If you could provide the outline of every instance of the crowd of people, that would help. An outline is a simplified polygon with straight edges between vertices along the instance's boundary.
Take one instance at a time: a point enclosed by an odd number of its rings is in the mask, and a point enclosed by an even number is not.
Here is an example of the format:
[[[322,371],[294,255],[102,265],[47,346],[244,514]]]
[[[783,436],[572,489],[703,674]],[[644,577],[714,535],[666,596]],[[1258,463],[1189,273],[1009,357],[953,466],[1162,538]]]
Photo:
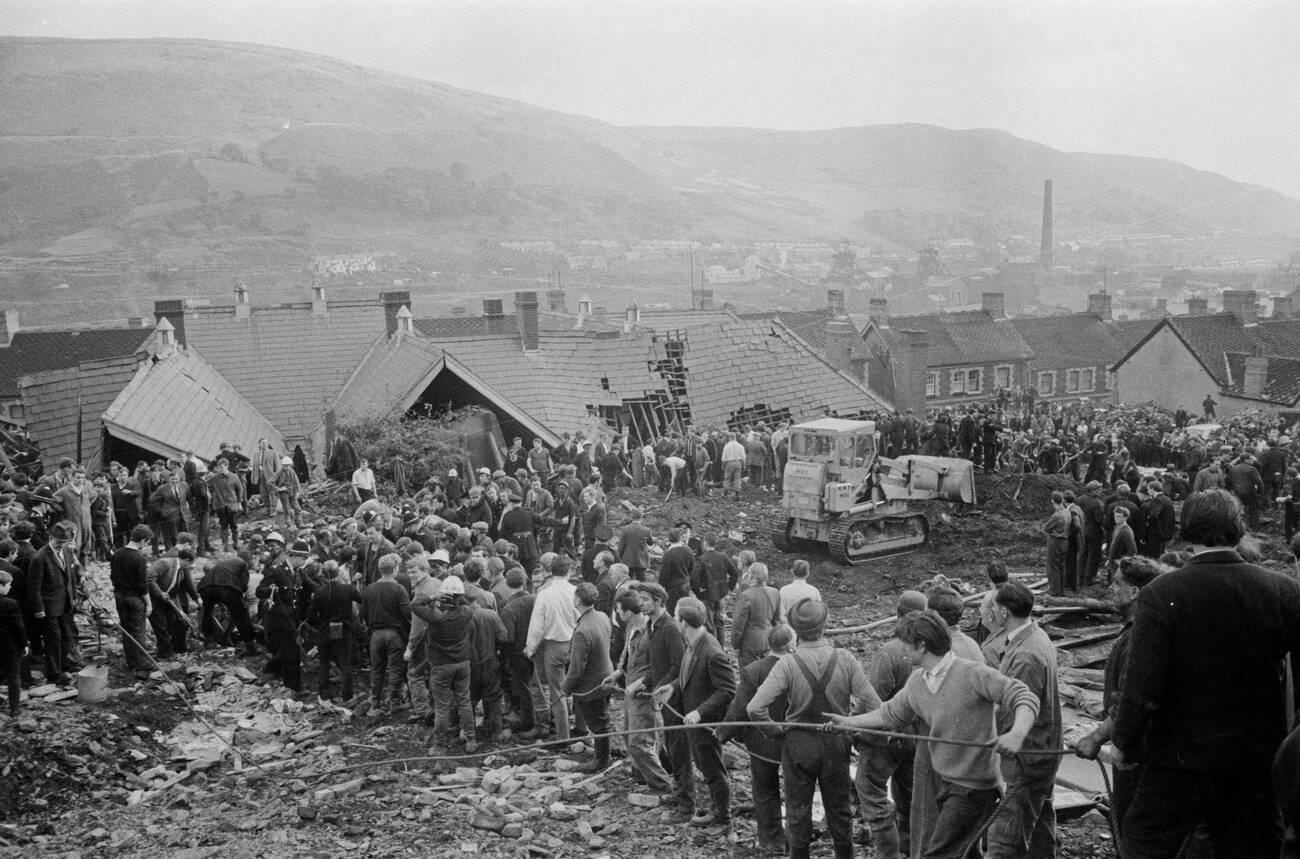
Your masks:
[[[827,638],[829,613],[803,559],[777,574],[748,551],[681,521],[657,536],[636,508],[616,527],[607,514],[608,494],[621,480],[690,492],[702,480],[728,486],[728,446],[758,441],[765,451],[733,484],[771,485],[786,425],[714,439],[683,434],[645,452],[636,468],[614,442],[573,439],[569,450],[511,444],[501,470],[454,468],[386,504],[364,458],[352,472],[353,515],[306,522],[293,461],[265,445],[247,462],[229,445],[208,463],[194,457],[133,473],[113,463],[103,476],[108,499],[131,498],[100,551],[93,521],[74,517],[66,501],[85,492],[86,472],[71,462],[34,486],[14,474],[0,490],[11,498],[0,533],[0,655],[13,716],[35,673],[61,684],[82,664],[75,620],[83,565],[107,553],[125,667],[140,677],[201,642],[266,656],[263,679],[298,693],[362,706],[377,720],[402,720],[430,728],[435,753],[472,753],[509,735],[564,750],[590,735],[583,772],[599,773],[625,753],[636,778],[680,820],[727,838],[735,808],[721,746],[735,740],[748,748],[758,848],[773,855],[809,856],[814,792],[821,790],[826,830],[837,857],[854,854],[853,795],[876,856],[963,857],[982,838],[988,857],[1055,856],[1052,790],[1063,743],[1054,646],[1032,618],[1035,595],[994,563],[978,627],[963,631],[963,598],[942,578],[900,597],[895,638],[865,662]],[[1182,553],[1165,554],[1175,528],[1161,479],[1115,480],[1113,464],[1076,498],[1055,497],[1048,532],[1051,592],[1094,582],[1103,569],[1131,623],[1106,668],[1106,719],[1076,750],[1091,758],[1109,741],[1118,762],[1115,804],[1126,856],[1164,856],[1201,821],[1218,837],[1245,838],[1252,852],[1278,835],[1268,765],[1285,732],[1278,661],[1300,645],[1300,585],[1247,563],[1235,550],[1244,532],[1242,499],[1195,476],[1183,493]],[[1202,779],[1194,802],[1173,802],[1181,779],[1224,773],[1228,781]],[[1107,540],[1074,523],[1076,510],[1114,525]],[[1242,438],[1275,450],[1283,440],[1238,429]],[[251,528],[241,518],[260,500],[262,524]],[[1219,677],[1219,692],[1204,688],[1204,676]]]

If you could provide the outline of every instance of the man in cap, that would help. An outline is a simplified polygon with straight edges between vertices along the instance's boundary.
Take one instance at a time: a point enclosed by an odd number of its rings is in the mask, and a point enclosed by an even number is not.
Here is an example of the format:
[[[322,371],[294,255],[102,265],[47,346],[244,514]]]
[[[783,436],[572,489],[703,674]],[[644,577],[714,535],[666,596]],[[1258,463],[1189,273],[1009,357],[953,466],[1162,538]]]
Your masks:
[[[278,498],[284,517],[284,527],[287,532],[291,529],[295,531],[300,527],[301,509],[298,498],[301,490],[301,483],[293,467],[292,457],[286,456],[281,458],[281,469],[276,473],[273,483],[274,490]]]
[[[675,680],[656,689],[653,697],[663,706],[681,714],[682,724],[696,726],[722,720],[736,690],[735,671],[720,644],[706,629],[707,609],[699,600],[687,597],[678,602],[675,615],[686,645],[680,670]],[[690,760],[701,772],[709,788],[711,808],[698,810],[691,818],[692,825],[717,828],[718,834],[731,832],[730,786],[717,734],[707,727],[694,727],[685,731]],[[693,782],[687,789],[693,797]]]
[[[1100,497],[1103,486],[1101,482],[1092,479],[1085,486],[1085,490],[1075,501],[1083,515],[1083,524],[1077,562],[1078,583],[1080,588],[1087,588],[1093,584],[1101,564],[1105,530],[1105,506]]]
[[[292,568],[284,557],[284,537],[278,532],[271,532],[265,539],[268,557],[263,566],[263,577],[256,591],[257,598],[266,601],[263,622],[269,656],[263,671],[266,675],[279,676],[287,687],[296,692],[301,690],[301,653],[297,637],[299,588]]]
[[[823,636],[829,612],[823,601],[803,598],[788,610],[788,621],[800,641],[795,652],[777,662],[746,708],[752,721],[771,721],[769,707],[782,694],[788,699],[785,721],[807,724],[807,729],[791,729],[786,732],[782,760],[785,783],[790,849],[792,859],[808,859],[812,837],[812,800],[814,790],[820,789],[827,825],[837,859],[852,857],[852,824],[850,804],[849,745],[847,738],[820,730],[830,715],[846,716],[854,710],[852,699],[858,700],[858,710],[877,708],[881,702],[860,664],[846,651],[839,651]]]
[[[883,738],[865,735],[853,741],[859,752],[855,786],[863,819],[871,833],[872,843],[880,859],[895,859],[909,852],[910,817],[913,801],[913,769],[917,748],[914,740]],[[878,652],[867,672],[867,678],[878,697],[886,701],[902,689],[914,668],[907,645],[895,635]],[[901,619],[912,612],[927,608],[927,597],[914,589],[900,593],[896,616]]]
[[[541,527],[540,517],[531,510],[522,505],[522,498],[517,493],[512,492],[506,496],[507,506],[501,517],[499,530],[500,536],[514,544],[518,550],[518,560],[527,572],[531,573],[535,566],[540,553],[538,545],[537,533]]]
[[[410,632],[403,655],[407,666],[407,686],[411,704],[410,722],[426,721],[432,712],[428,652],[425,642],[427,623],[417,614],[413,613]],[[421,555],[408,562],[412,602],[424,599],[433,600],[439,593],[441,581],[432,575],[430,561]],[[446,551],[439,549],[442,554],[446,559]]]

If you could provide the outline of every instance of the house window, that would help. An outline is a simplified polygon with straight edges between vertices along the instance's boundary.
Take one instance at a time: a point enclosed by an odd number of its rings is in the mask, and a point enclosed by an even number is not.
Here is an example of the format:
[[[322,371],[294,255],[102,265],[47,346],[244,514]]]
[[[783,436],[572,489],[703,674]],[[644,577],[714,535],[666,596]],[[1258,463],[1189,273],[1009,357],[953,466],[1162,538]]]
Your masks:
[[[925,376],[925,398],[937,398],[939,391],[939,374],[936,372],[927,372]]]
[[[1066,393],[1072,394],[1079,392],[1080,378],[1080,371],[1076,369],[1066,370]]]
[[[1095,368],[1086,368],[1080,370],[1080,393],[1089,393],[1096,390],[1096,372]]]
[[[1038,373],[1036,387],[1040,396],[1053,396],[1056,392],[1056,377],[1057,375],[1055,371],[1044,371]]]
[[[994,388],[1005,389],[1012,387],[1013,371],[1012,365],[1002,365],[994,367]]]
[[[965,393],[965,388],[966,374],[964,370],[954,370],[950,372],[950,394],[954,395]]]
[[[966,382],[965,389],[967,394],[978,394],[982,392],[982,378],[983,370],[979,368],[966,370]]]

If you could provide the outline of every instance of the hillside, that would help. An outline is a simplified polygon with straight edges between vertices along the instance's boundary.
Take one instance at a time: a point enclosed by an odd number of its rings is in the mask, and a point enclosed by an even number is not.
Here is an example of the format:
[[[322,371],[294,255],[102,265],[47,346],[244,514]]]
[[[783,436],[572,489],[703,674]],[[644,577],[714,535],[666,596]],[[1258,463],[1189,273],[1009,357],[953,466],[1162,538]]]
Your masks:
[[[1065,153],[993,130],[956,131],[912,124],[791,133],[752,129],[626,128],[299,52],[253,45],[181,40],[105,41],[3,38],[0,49],[0,284],[21,303],[45,300],[51,287],[68,282],[87,307],[120,307],[123,297],[157,292],[206,294],[235,278],[298,278],[316,255],[352,253],[392,254],[411,270],[454,270],[482,247],[510,238],[856,239],[907,251],[929,236],[988,238],[1037,232],[1042,178],[1056,181],[1058,238],[1144,232],[1192,235],[1220,231],[1292,236],[1300,225],[1300,201],[1163,160]]]

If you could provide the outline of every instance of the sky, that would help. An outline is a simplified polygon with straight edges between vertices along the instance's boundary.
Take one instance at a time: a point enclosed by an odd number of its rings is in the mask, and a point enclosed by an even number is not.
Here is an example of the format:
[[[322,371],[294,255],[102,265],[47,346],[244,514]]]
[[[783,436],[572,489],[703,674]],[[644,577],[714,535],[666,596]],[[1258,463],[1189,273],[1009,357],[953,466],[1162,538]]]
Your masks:
[[[857,0],[320,0],[0,0],[0,34],[82,38],[165,37],[254,42],[319,53],[356,63],[624,125],[737,126],[802,130],[912,122],[955,128],[995,128],[1063,150],[1167,158],[1300,197],[1300,94],[1300,3],[1293,0],[1092,0]]]

